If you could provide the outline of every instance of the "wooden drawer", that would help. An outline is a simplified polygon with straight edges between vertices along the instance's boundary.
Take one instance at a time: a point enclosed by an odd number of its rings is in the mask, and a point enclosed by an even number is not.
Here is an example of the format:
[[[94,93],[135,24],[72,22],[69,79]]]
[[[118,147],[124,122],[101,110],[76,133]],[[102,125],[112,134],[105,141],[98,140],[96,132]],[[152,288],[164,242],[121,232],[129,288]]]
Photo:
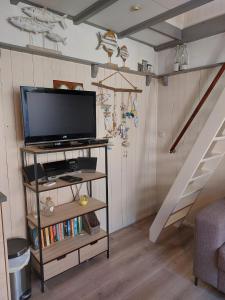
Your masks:
[[[102,239],[101,239],[90,244],[86,246],[79,249],[80,253],[80,262],[83,262],[103,252],[107,250],[107,237],[106,237]]]
[[[64,256],[44,265],[44,279],[46,280],[59,274],[79,264],[78,253],[78,251],[75,251],[71,253]]]
[[[44,280],[47,280],[71,268],[78,265],[79,264],[78,251],[74,251],[74,252],[68,254],[62,257],[48,263],[44,265]],[[34,268],[40,273],[40,266],[38,262],[37,264],[37,261],[33,259],[33,261],[32,263]]]

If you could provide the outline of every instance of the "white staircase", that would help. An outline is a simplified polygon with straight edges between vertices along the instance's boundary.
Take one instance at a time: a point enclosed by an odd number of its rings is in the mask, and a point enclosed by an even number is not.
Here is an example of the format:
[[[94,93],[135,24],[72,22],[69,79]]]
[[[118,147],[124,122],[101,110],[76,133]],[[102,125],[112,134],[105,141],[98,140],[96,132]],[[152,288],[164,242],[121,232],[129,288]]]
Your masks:
[[[155,219],[150,228],[150,240],[155,243],[163,229],[175,223],[184,219],[190,211],[198,195],[204,187],[206,183],[221,161],[225,153],[225,89],[224,89],[197,139],[184,164],[177,176],[166,197]]]

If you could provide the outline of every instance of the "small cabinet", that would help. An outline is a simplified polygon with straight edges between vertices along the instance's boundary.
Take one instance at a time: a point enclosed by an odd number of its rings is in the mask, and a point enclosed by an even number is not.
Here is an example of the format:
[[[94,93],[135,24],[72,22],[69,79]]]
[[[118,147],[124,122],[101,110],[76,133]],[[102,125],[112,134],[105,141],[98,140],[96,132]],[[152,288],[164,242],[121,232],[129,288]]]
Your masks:
[[[107,237],[104,238],[91,243],[88,245],[79,249],[80,253],[80,262],[83,262],[107,250],[108,249],[107,244]]]

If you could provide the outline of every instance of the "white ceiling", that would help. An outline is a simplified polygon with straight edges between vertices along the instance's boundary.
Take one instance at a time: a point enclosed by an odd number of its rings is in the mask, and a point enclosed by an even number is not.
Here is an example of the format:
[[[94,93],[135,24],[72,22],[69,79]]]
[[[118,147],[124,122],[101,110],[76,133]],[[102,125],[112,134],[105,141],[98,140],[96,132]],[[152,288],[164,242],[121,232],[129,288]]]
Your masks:
[[[178,6],[183,4],[191,0],[119,0],[111,5],[101,10],[85,21],[87,22],[101,28],[110,29],[116,32],[121,32],[129,28],[147,20],[177,6]],[[180,29],[181,29],[191,24],[200,22],[210,18],[210,16],[214,16],[225,12],[225,0],[213,0],[213,1],[198,8],[169,20],[167,22]],[[98,0],[29,0],[29,2],[51,9],[60,13],[67,14],[72,17],[77,15],[93,4],[98,2]],[[149,29],[145,29],[131,35],[130,37],[153,46],[158,46],[174,40],[167,36]],[[142,8],[140,11],[132,12],[131,7],[136,4],[140,5]]]
[[[141,11],[131,12],[130,7],[138,2],[133,0],[119,0],[112,5],[107,8],[88,20],[93,23],[113,30],[119,32],[148,19],[166,11],[167,9],[159,4],[152,0],[139,0],[138,4],[142,6]]]
[[[140,31],[130,36],[132,37],[139,40],[144,42],[147,43],[151,43],[151,45],[156,46],[173,40],[163,35],[153,31],[149,29],[145,29],[145,30]]]
[[[35,3],[41,6],[46,7],[59,12],[73,16],[76,15],[97,1],[95,0],[50,0],[31,0],[32,3]]]

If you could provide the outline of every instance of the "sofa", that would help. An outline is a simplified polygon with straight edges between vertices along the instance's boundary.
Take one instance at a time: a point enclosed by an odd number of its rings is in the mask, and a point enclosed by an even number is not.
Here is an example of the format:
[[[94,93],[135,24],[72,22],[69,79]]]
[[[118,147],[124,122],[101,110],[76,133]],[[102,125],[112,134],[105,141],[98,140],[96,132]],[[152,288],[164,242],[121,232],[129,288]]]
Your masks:
[[[197,215],[195,221],[194,253],[194,261],[193,270],[195,278],[195,284],[198,285],[198,279],[213,286],[225,294],[225,199],[221,199],[213,203],[200,211]]]

